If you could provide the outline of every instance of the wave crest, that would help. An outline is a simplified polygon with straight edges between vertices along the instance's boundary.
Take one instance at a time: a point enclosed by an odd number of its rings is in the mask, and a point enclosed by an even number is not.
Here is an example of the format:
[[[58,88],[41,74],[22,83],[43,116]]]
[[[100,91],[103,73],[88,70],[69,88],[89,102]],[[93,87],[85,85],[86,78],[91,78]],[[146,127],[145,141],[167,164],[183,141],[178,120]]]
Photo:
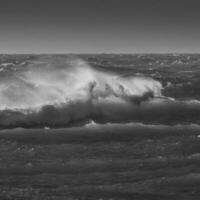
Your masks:
[[[17,71],[10,71],[4,75],[0,81],[0,128],[19,127],[62,127],[87,124],[88,122],[93,121],[96,123],[110,123],[138,122],[160,124],[192,123],[190,122],[199,123],[200,109],[199,103],[193,102],[182,102],[161,96],[162,87],[161,83],[150,78],[134,76],[123,77],[113,72],[99,71],[91,67],[83,61],[79,59],[58,59],[54,60],[42,60],[27,63],[25,67],[19,67]]]
[[[46,105],[59,105],[67,103],[70,101],[78,101],[95,100],[108,98],[114,101],[117,99],[120,100],[141,101],[146,99],[149,97],[160,96],[162,87],[160,83],[152,79],[143,77],[129,77],[127,78],[121,77],[115,74],[109,74],[104,72],[100,72],[92,68],[84,62],[78,59],[69,61],[63,60],[59,60],[52,62],[29,63],[26,67],[16,72],[11,72],[6,75],[3,80],[0,81],[0,103],[1,101],[0,110],[11,109],[28,109],[42,107]]]

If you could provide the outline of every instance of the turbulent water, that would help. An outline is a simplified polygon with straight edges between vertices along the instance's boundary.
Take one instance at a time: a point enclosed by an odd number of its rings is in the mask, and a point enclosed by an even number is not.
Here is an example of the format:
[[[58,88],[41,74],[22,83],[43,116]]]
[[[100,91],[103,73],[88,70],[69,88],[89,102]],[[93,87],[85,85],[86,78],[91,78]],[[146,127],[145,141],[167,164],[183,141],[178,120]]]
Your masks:
[[[42,56],[35,59],[28,58],[19,63],[7,63],[5,62],[1,64],[0,79],[0,127],[4,128],[23,127],[61,127],[78,126],[86,124],[93,120],[96,123],[117,123],[138,122],[150,124],[180,124],[199,123],[200,109],[200,102],[195,98],[171,98],[174,96],[162,95],[168,90],[174,87],[174,91],[177,90],[177,86],[173,86],[171,82],[164,82],[164,76],[159,79],[154,77],[158,72],[154,67],[152,74],[139,73],[139,68],[132,66],[132,72],[130,66],[110,66],[102,67],[93,65],[86,60],[72,56],[70,57],[54,57]],[[147,66],[146,73],[153,67]],[[180,90],[184,82],[179,83]],[[123,73],[120,69],[124,69]],[[189,83],[190,88],[192,83]]]
[[[180,55],[176,54],[156,55],[103,55],[0,55],[0,62],[0,199],[53,199],[81,199],[102,199],[111,200],[138,199],[145,200],[149,199],[192,200],[199,199],[200,191],[200,55]]]

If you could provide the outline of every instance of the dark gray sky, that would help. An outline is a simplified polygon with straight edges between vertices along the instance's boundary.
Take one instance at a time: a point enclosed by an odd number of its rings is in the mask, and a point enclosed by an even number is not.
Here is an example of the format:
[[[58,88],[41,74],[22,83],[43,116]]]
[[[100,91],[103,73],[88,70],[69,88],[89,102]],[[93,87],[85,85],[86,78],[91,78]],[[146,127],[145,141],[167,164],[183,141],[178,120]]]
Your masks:
[[[155,52],[159,53],[180,52],[187,52],[191,53],[196,52],[200,52],[200,0],[0,0],[0,53],[95,53],[107,53],[111,52],[116,53],[150,53]]]

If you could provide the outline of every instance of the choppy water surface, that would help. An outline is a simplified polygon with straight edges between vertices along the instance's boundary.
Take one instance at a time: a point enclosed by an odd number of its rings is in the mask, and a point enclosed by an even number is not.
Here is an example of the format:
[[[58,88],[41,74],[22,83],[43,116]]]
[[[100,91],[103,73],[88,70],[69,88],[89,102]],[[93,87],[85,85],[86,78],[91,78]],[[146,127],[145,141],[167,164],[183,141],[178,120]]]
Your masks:
[[[1,180],[0,194],[1,198],[16,199],[63,199],[67,197],[73,199],[197,199],[199,195],[200,175],[199,171],[200,151],[200,100],[199,85],[200,55],[113,55],[0,55],[0,152],[1,156],[0,165]]]

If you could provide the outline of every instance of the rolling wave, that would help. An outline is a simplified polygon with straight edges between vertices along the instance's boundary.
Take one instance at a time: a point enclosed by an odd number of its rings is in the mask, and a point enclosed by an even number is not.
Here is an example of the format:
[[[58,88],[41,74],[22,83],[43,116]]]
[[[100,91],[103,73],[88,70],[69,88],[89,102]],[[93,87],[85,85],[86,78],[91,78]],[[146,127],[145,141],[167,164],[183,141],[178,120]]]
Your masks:
[[[0,72],[0,128],[28,127],[42,127],[46,126],[53,127],[59,127],[78,126],[86,124],[91,120],[97,123],[116,123],[139,122],[150,124],[167,124],[190,123],[199,123],[200,115],[200,103],[197,101],[179,101],[162,96],[162,84],[152,78],[135,76],[123,77],[114,73],[96,70],[80,59],[70,59],[68,60],[61,59],[53,61],[45,61],[27,63],[25,67],[19,69],[14,71],[4,72]]]

